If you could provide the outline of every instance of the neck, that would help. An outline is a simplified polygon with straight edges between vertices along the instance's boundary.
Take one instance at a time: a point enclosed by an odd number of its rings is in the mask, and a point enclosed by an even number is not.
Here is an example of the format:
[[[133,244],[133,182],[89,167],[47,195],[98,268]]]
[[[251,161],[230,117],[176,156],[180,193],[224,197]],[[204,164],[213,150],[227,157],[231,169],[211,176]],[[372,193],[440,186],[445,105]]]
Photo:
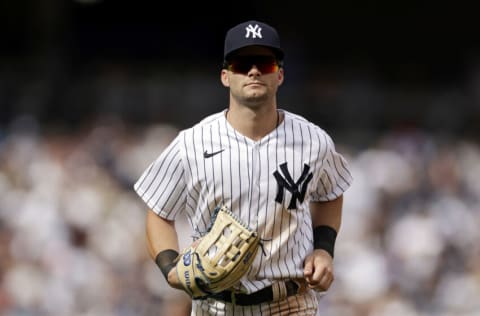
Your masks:
[[[243,135],[255,141],[259,140],[274,130],[279,124],[281,120],[280,113],[276,108],[272,107],[273,108],[258,110],[258,111],[247,108],[231,108],[227,110],[226,115],[227,120],[233,128]]]

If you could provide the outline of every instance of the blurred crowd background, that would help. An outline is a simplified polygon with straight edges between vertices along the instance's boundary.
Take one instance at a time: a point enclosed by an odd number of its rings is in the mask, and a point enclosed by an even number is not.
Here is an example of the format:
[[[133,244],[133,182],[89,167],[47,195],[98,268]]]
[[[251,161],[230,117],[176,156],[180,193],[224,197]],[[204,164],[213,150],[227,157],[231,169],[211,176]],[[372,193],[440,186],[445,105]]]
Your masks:
[[[144,228],[145,206],[132,190],[133,182],[176,134],[208,114],[226,108],[228,95],[219,80],[224,34],[229,27],[248,19],[259,19],[278,27],[287,54],[285,64],[286,80],[279,92],[279,107],[305,116],[329,131],[351,166],[355,182],[345,195],[344,220],[335,250],[336,279],[329,293],[320,300],[320,316],[480,316],[480,50],[476,40],[478,27],[472,8],[422,5],[414,2],[318,4],[318,10],[300,2],[282,4],[272,1],[224,4],[172,3],[170,8],[160,4],[139,4],[92,0],[62,1],[1,1],[0,10],[0,314],[7,316],[116,316],[189,315],[188,297],[167,287],[160,272],[146,252]],[[182,246],[189,243],[190,231],[183,217],[176,223],[185,233],[180,236]],[[213,9],[220,10],[218,16],[208,17]]]

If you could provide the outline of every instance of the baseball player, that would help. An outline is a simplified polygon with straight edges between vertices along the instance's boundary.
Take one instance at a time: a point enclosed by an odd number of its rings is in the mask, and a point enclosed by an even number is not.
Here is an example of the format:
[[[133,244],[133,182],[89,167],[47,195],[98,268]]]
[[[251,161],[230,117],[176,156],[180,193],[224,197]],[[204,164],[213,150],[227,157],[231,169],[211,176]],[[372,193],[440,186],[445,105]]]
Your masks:
[[[178,234],[193,234],[192,242],[199,239],[209,226],[212,213],[217,205],[224,202],[237,217],[255,229],[262,241],[262,248],[237,286],[229,290],[192,301],[192,315],[313,315],[317,313],[319,292],[326,292],[334,280],[333,263],[335,241],[341,224],[343,193],[351,186],[352,179],[346,159],[336,150],[331,137],[321,128],[303,117],[277,107],[277,91],[283,82],[285,72],[283,66],[284,54],[276,28],[258,21],[247,21],[231,28],[226,34],[224,46],[224,65],[221,71],[221,82],[229,91],[229,107],[205,118],[192,127],[182,131],[144,172],[133,187],[149,208],[146,218],[147,243],[151,255],[172,287],[182,289],[176,272],[175,261],[179,253]],[[193,232],[176,231],[175,219],[183,211],[187,216]]]

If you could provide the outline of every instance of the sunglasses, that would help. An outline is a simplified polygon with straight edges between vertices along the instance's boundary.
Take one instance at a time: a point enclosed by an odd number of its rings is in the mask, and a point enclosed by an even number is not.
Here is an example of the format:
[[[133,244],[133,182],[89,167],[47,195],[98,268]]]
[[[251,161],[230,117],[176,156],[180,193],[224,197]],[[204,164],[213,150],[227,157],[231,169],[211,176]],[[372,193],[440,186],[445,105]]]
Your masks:
[[[244,74],[248,74],[248,73],[254,65],[262,74],[267,74],[272,73],[278,71],[281,65],[274,56],[236,56],[229,60],[224,63],[224,68],[235,73]]]

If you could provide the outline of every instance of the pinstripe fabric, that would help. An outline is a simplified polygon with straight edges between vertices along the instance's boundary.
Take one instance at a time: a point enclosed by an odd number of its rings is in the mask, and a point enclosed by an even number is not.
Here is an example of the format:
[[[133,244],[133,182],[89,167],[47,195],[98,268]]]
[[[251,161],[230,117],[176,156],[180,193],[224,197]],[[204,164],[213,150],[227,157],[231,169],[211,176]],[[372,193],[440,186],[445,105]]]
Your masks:
[[[278,127],[259,141],[254,141],[236,132],[225,118],[225,111],[211,115],[189,129],[183,130],[145,171],[134,185],[135,190],[148,206],[160,216],[173,221],[179,212],[186,212],[192,228],[193,239],[199,238],[209,225],[212,212],[218,203],[226,203],[234,213],[258,232],[263,242],[263,252],[259,252],[251,268],[242,280],[243,290],[248,293],[255,292],[278,279],[303,278],[303,259],[313,248],[313,241],[311,219],[308,205],[310,201],[328,201],[337,198],[349,187],[352,180],[346,160],[336,151],[333,141],[324,130],[300,116],[283,110],[284,120]],[[203,153],[215,155],[205,158]]]
[[[285,316],[289,315],[306,316],[315,316],[317,311],[318,301],[314,292],[308,292],[303,294],[289,297],[280,301],[249,306],[240,306],[211,299],[201,300],[193,300],[191,316],[207,316],[211,315],[220,316],[232,315],[253,316]]]

